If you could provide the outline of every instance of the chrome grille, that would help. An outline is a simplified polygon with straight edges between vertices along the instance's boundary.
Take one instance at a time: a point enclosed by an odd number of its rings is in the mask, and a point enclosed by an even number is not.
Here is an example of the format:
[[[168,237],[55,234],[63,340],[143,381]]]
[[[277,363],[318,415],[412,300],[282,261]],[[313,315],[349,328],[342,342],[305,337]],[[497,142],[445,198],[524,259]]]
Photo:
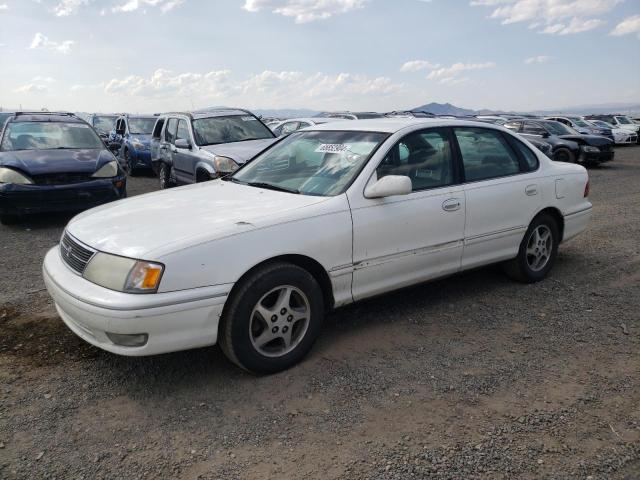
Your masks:
[[[84,272],[86,266],[95,253],[96,252],[81,245],[72,237],[65,232],[60,243],[60,253],[63,260],[71,269],[80,274]]]

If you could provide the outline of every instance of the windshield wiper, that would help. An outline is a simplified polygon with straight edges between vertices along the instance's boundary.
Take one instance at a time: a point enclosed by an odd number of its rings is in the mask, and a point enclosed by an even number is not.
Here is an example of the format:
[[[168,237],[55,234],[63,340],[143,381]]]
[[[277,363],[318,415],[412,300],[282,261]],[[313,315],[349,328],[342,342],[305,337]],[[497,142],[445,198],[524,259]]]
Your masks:
[[[263,182],[249,182],[245,184],[253,187],[262,188],[285,192],[287,193],[300,194],[300,190],[280,186],[267,183]]]

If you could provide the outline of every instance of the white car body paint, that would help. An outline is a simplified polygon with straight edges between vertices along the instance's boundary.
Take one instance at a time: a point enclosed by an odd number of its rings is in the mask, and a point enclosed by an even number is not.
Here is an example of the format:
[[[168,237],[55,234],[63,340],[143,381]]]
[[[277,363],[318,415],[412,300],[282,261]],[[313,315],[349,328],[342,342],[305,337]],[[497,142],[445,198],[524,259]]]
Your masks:
[[[57,246],[46,255],[43,269],[46,285],[64,322],[80,337],[106,350],[124,355],[147,355],[214,344],[217,340],[218,323],[228,296],[235,283],[252,268],[275,257],[294,255],[307,257],[318,263],[329,276],[335,307],[368,297],[470,268],[514,258],[530,221],[544,208],[554,208],[564,219],[564,242],[585,229],[591,214],[591,204],[583,195],[588,176],[580,165],[554,162],[533,147],[540,165],[537,171],[477,182],[414,192],[407,195],[372,199],[364,197],[365,188],[376,180],[376,168],[389,149],[408,133],[432,127],[470,126],[499,130],[530,146],[526,140],[503,128],[490,124],[455,120],[399,118],[338,122],[306,129],[387,132],[387,138],[344,193],[333,197],[305,196],[235,184],[219,180],[138,196],[93,209],[74,218],[66,228],[69,235],[93,250],[165,264],[165,270],[157,293],[142,295],[115,292],[89,282],[71,270],[62,260]],[[149,334],[148,341],[143,347],[123,347],[110,342],[104,333]]]

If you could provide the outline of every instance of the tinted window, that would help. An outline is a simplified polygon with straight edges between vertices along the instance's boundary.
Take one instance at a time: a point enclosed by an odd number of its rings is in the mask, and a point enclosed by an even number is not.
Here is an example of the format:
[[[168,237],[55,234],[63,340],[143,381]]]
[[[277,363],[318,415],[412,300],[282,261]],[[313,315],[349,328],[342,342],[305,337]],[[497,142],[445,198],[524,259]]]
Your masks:
[[[526,166],[528,171],[533,171],[538,168],[539,162],[537,157],[533,151],[522,142],[515,138],[509,138],[510,143],[522,156],[525,161]]]
[[[177,129],[176,140],[179,139],[190,140],[190,137],[188,128],[187,123],[185,120],[181,119],[182,120],[179,120]]]
[[[461,152],[465,177],[466,181],[475,181],[499,177],[520,173],[520,167],[516,154],[512,150],[500,132],[496,131],[478,128],[454,128],[455,133]]]
[[[159,139],[161,136],[162,129],[166,120],[163,118],[161,118],[156,122],[153,133],[153,138]]]
[[[18,150],[71,149],[103,149],[104,145],[96,133],[89,125],[82,123],[42,122],[14,122],[7,124],[0,149],[3,151]]]
[[[408,176],[412,182],[413,191],[435,188],[450,185],[453,180],[453,162],[451,146],[446,132],[441,130],[430,130],[421,132],[415,132],[408,135],[392,148],[380,164],[376,171],[378,179],[388,175],[397,175]]]
[[[156,122],[156,118],[129,118],[129,127],[130,133],[135,134],[151,134],[154,126]]]
[[[546,131],[540,124],[532,122],[525,122],[522,131],[522,133],[534,135],[543,135],[547,132]]]
[[[178,120],[174,118],[170,118],[168,122],[167,126],[165,130],[165,140],[170,143],[174,143],[176,135],[176,132]]]

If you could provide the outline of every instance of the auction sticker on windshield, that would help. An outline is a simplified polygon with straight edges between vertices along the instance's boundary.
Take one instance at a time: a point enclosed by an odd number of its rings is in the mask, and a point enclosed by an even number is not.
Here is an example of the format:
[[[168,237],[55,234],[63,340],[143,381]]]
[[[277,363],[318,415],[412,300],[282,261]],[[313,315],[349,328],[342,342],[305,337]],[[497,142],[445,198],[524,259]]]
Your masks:
[[[349,145],[343,144],[320,144],[315,151],[317,153],[343,153],[349,150]]]

